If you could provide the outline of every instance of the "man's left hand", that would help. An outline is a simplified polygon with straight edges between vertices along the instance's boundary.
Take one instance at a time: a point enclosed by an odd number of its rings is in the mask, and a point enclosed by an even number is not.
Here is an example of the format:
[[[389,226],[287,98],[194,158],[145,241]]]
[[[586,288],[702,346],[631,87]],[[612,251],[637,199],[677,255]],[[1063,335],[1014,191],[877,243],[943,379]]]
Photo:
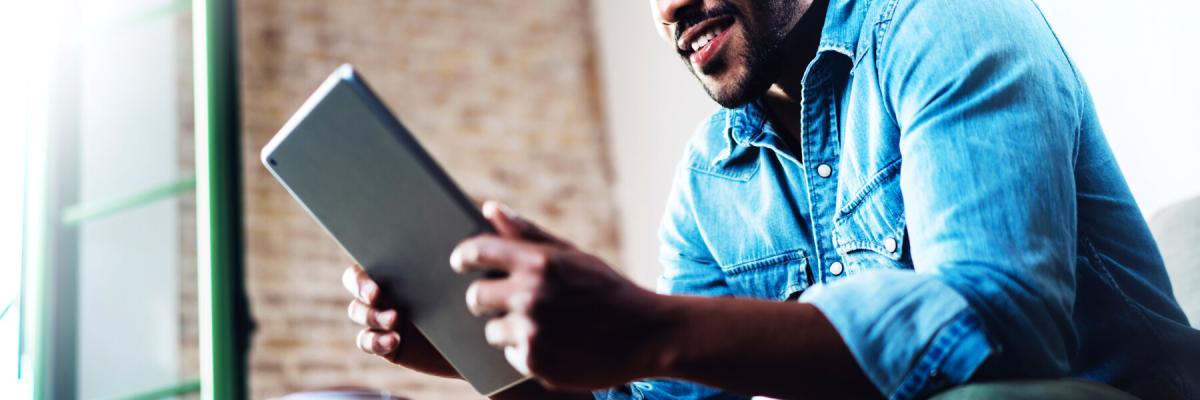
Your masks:
[[[485,202],[483,212],[498,233],[481,235],[465,240],[456,247],[450,258],[451,267],[457,272],[488,271],[507,273],[503,278],[484,278],[475,281],[466,291],[466,303],[473,314],[490,317],[485,330],[486,339],[493,345],[504,349],[507,360],[519,371],[533,376],[547,387],[565,389],[599,389],[621,384],[634,379],[652,375],[659,360],[653,345],[655,332],[661,332],[655,315],[660,296],[639,287],[618,273],[597,257],[583,252],[516,215],[505,206],[495,202]]]

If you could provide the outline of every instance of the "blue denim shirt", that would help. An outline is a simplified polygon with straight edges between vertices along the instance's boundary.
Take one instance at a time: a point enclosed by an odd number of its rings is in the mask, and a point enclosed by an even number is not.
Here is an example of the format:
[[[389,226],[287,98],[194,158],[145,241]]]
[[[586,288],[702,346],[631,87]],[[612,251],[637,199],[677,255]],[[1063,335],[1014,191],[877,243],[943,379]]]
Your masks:
[[[919,398],[970,381],[1075,377],[1103,382],[1146,398],[1200,398],[1200,332],[1190,328],[1172,293],[1159,252],[1103,136],[1087,88],[1038,9],[1030,0],[831,0],[818,54],[805,71],[801,139],[788,142],[764,117],[761,103],[719,111],[701,125],[682,158],[660,233],[664,271],[658,284],[662,293],[800,300],[812,303],[829,318],[875,387],[889,399]],[[743,398],[686,382],[651,379],[597,393],[596,398]]]

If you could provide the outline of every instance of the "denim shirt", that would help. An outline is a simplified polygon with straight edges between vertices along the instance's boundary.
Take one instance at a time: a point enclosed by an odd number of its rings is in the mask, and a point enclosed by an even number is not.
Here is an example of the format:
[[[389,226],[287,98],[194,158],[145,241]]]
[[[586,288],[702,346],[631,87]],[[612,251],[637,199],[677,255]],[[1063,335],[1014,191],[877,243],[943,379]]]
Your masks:
[[[805,70],[800,140],[787,140],[765,119],[761,103],[720,110],[701,125],[682,158],[661,228],[663,273],[658,284],[662,293],[803,301],[817,306],[832,323],[872,383],[886,398],[920,398],[966,382],[1074,377],[1103,382],[1145,398],[1200,398],[1200,331],[1191,328],[1174,298],[1159,252],[1104,138],[1087,88],[1035,4],[1028,0],[830,0],[818,54]],[[691,383],[667,380],[646,380],[595,393],[597,398],[744,398]]]

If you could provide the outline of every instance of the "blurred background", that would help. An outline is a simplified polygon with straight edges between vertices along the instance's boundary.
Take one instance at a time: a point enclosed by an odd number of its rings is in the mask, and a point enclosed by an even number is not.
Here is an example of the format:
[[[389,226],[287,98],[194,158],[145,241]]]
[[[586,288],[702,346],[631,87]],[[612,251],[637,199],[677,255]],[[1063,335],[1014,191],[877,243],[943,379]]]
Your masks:
[[[639,0],[485,0],[466,2],[399,0],[46,0],[12,3],[0,18],[0,141],[0,331],[0,398],[60,399],[265,398],[331,387],[368,387],[418,399],[477,398],[466,383],[417,375],[357,351],[339,276],[351,261],[256,161],[259,150],[336,65],[352,62],[464,189],[477,199],[498,199],[603,258],[643,285],[652,286],[658,271],[656,230],[675,164],[694,127],[716,107],[654,30],[647,2]],[[1200,194],[1200,131],[1194,118],[1200,107],[1199,5],[1185,0],[1120,1],[1037,0],[1090,84],[1110,141],[1142,209],[1164,235],[1195,235],[1196,226],[1177,211]],[[1176,292],[1183,297],[1200,289],[1200,281],[1177,274]]]

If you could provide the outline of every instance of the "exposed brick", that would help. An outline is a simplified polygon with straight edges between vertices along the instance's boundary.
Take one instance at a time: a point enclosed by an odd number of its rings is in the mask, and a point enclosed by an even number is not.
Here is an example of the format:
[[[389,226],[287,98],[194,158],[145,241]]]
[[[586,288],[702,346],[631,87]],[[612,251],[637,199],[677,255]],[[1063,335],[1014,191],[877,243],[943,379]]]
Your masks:
[[[478,397],[464,382],[420,375],[359,352],[353,343],[357,328],[344,317],[349,297],[341,288],[339,276],[350,260],[343,250],[299,207],[257,161],[259,150],[326,75],[342,62],[352,62],[457,181],[473,198],[502,200],[546,227],[611,261],[617,260],[617,228],[595,79],[587,0],[494,0],[463,2],[404,0],[247,0],[238,2],[241,67],[247,286],[257,327],[249,360],[251,398],[268,398],[290,392],[336,386],[372,387],[417,399],[457,399]],[[184,369],[196,371],[194,224],[193,233],[182,238],[181,284],[181,303],[193,308],[181,315]],[[179,107],[190,125],[190,99]],[[180,202],[181,213],[195,212],[193,203]],[[180,147],[181,153],[191,151],[190,136]],[[180,86],[191,85],[189,69]]]

